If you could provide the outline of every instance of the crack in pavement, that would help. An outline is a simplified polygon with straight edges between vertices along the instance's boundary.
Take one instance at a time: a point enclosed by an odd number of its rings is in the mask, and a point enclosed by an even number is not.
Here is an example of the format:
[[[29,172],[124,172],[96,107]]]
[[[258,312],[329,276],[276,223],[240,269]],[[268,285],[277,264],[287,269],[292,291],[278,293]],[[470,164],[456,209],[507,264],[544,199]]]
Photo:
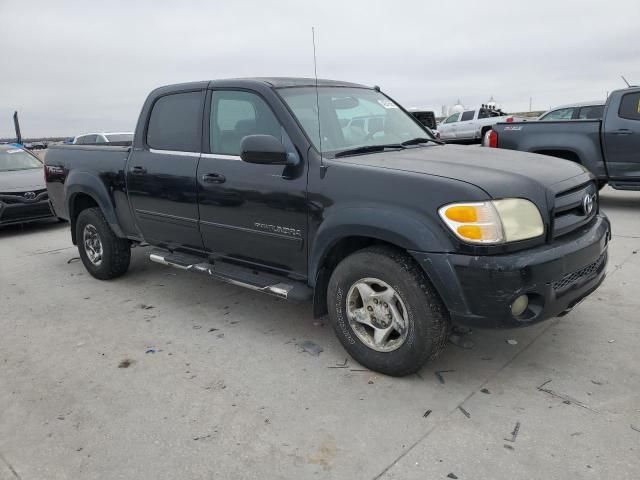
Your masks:
[[[421,443],[434,431],[452,416],[453,413],[457,412],[460,407],[475,395],[476,391],[483,387],[502,372],[506,368],[511,364],[522,354],[526,351],[551,328],[559,323],[558,317],[549,321],[549,325],[545,328],[537,335],[523,349],[518,352],[496,371],[484,380],[477,390],[474,390],[452,409],[447,414],[441,421],[437,423],[411,445],[378,474],[372,480],[379,480],[384,475],[410,452]]]
[[[16,478],[19,480],[21,480],[21,478],[20,476],[13,467],[4,457],[0,452],[0,460],[6,465],[9,470],[14,476]]]
[[[415,442],[405,451],[400,454],[396,459],[381,472],[372,479],[378,480],[410,452],[424,440],[437,428],[447,420],[466,402],[477,392],[474,390],[457,405],[447,413],[443,420],[437,423]],[[549,321],[549,325],[545,328],[536,336],[527,345],[504,364],[501,368],[485,379],[480,388],[484,387],[487,383],[498,375],[506,368],[517,359],[520,355],[526,351],[551,328],[558,324],[560,320],[556,317],[555,319]],[[616,265],[613,269],[607,276],[609,278],[618,271],[630,260],[634,257],[635,253],[630,253],[620,264]],[[581,402],[577,402],[578,405],[591,410],[589,407],[585,407]]]
[[[76,248],[75,246],[70,246],[66,247],[55,249],[45,251],[37,252],[39,251],[29,253],[22,256],[27,257],[41,255],[47,254],[50,253],[55,253],[66,250]],[[22,257],[18,257],[16,258],[20,258]]]
[[[609,278],[619,271],[620,269],[636,255],[635,251],[632,251],[623,261],[616,265],[614,265],[611,271],[607,273],[607,277]],[[606,277],[605,280],[606,282]]]
[[[612,237],[622,238],[631,239],[640,239],[640,236],[630,235],[624,235],[616,234],[612,234]]]

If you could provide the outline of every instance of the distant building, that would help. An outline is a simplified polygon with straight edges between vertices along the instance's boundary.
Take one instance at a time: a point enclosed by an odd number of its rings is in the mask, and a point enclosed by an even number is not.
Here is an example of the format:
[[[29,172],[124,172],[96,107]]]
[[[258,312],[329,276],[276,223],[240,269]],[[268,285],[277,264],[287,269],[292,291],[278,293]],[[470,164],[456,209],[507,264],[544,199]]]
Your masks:
[[[465,110],[465,106],[462,104],[460,99],[458,99],[457,103],[453,106],[449,108],[448,115],[452,115],[452,114],[461,112]]]

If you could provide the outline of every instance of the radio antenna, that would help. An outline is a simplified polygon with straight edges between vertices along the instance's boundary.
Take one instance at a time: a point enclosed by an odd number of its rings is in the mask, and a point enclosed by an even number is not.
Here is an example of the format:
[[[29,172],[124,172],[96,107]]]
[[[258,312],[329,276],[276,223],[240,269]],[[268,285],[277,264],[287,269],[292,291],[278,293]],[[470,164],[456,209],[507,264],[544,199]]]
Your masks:
[[[630,89],[631,85],[622,74],[621,76],[622,80],[626,83],[627,87],[629,87]]]
[[[320,158],[321,166],[323,162],[322,155],[322,140],[320,118],[319,96],[318,87],[317,65],[316,50],[315,29],[312,25],[312,37],[313,49],[314,71],[315,85],[316,99],[316,103],[318,119],[318,128],[319,142]]]

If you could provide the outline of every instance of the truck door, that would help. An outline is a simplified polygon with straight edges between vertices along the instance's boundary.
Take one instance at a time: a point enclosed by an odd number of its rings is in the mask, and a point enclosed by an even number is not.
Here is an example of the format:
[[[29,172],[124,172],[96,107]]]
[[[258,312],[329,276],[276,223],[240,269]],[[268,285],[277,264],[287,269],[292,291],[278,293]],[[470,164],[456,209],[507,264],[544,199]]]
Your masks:
[[[299,155],[275,114],[264,99],[254,91],[215,89],[211,93],[204,119],[209,131],[208,153],[203,153],[197,172],[200,210],[200,227],[205,248],[213,256],[220,256],[250,265],[266,267],[284,273],[306,276],[307,203],[306,199],[307,177],[305,161],[294,167],[245,163],[240,158],[240,142],[246,136],[256,134],[268,134],[280,139],[291,155]]]
[[[174,250],[190,250],[201,251],[203,247],[198,225],[198,213],[196,172],[201,150],[202,128],[202,114],[204,106],[205,90],[173,93],[159,97],[151,108],[144,141],[137,141],[128,161],[126,174],[130,205],[138,227],[147,242]]]
[[[475,138],[476,124],[474,120],[475,115],[476,111],[475,110],[463,111],[459,122],[457,122],[456,133],[456,139],[471,139]]]
[[[438,130],[440,133],[440,138],[443,140],[454,140],[457,135],[457,125],[456,123],[460,117],[460,112],[448,116],[441,124],[438,128]]]
[[[605,158],[609,176],[613,179],[628,180],[640,180],[640,91],[636,90],[628,93],[619,92],[622,96],[617,110],[614,106],[619,104],[612,97],[606,112],[606,117],[604,123],[604,142]]]

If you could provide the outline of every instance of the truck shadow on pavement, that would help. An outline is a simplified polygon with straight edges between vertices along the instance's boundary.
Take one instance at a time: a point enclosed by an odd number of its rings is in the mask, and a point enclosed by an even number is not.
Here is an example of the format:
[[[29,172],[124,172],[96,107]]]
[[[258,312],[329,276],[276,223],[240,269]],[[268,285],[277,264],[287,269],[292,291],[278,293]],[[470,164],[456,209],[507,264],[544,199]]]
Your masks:
[[[213,344],[231,333],[245,340],[239,341],[238,361],[242,363],[242,344],[249,350],[258,337],[266,338],[265,350],[287,348],[291,360],[301,357],[312,362],[307,368],[358,375],[369,374],[378,378],[391,378],[364,368],[349,356],[339,343],[326,317],[319,319],[314,318],[309,304],[296,304],[214,280],[198,274],[181,271],[152,263],[148,259],[149,248],[135,248],[132,253],[132,262],[129,272],[115,283],[130,292],[131,299],[128,305],[152,312],[156,319],[172,322],[171,329],[196,329],[195,335],[204,337]],[[508,330],[477,330],[463,335],[466,349],[449,342],[440,357],[429,363],[416,375],[409,376],[404,380],[442,384],[453,381],[461,387],[474,385],[502,367],[555,321],[551,320],[528,328]],[[142,287],[144,296],[134,294]]]
[[[69,224],[65,222],[61,222],[56,219],[45,219],[28,223],[7,225],[8,226],[0,226],[0,239],[13,237],[21,235],[35,234],[50,231],[66,228],[67,230],[69,228]]]
[[[640,192],[626,191],[615,191],[609,188],[605,188],[600,194],[600,204],[605,210],[609,208],[625,209],[632,209],[636,211],[640,211]]]

